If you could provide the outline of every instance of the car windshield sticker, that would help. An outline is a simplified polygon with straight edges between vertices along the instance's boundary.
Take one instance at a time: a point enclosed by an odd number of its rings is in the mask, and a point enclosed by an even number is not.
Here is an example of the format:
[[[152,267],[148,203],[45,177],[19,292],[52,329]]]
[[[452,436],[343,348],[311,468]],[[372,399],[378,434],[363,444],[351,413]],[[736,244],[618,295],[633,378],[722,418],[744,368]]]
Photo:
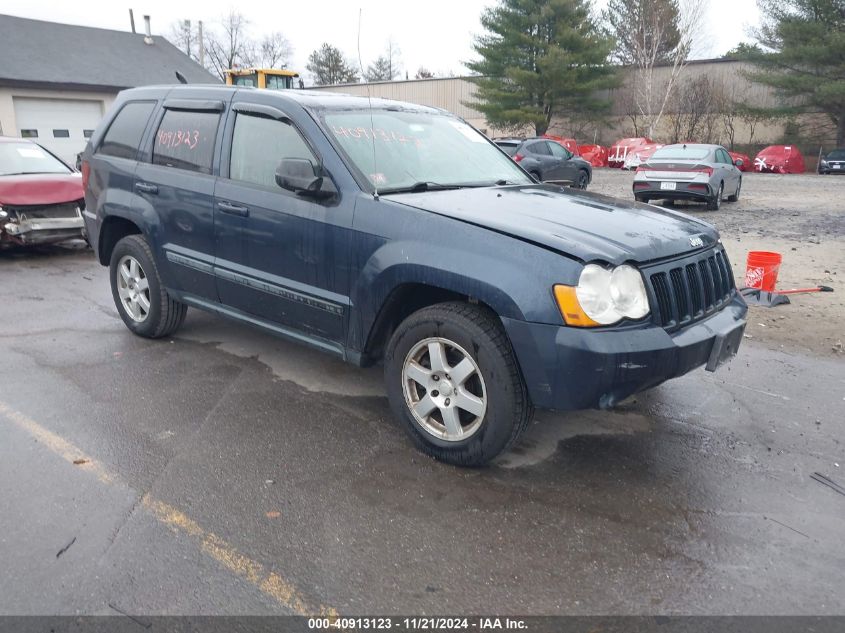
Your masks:
[[[16,148],[19,155],[25,158],[36,158],[38,159],[46,157],[43,151],[37,148],[23,147],[25,148]]]
[[[463,135],[470,140],[477,143],[484,143],[486,142],[485,138],[468,125],[459,121],[450,121],[450,124]]]

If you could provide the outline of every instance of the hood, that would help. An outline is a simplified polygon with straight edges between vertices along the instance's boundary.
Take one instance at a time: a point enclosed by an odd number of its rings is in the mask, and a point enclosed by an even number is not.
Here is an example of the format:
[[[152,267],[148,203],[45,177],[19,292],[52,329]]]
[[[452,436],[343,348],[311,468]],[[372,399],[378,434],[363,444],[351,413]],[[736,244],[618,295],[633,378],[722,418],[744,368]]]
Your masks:
[[[529,241],[584,261],[599,260],[614,264],[630,261],[641,263],[699,250],[703,246],[693,247],[691,239],[698,237],[706,248],[718,241],[718,234],[713,226],[682,213],[578,190],[548,185],[520,186],[490,187],[387,195],[381,196],[393,202],[450,217]]]
[[[6,176],[0,176],[0,204],[13,206],[17,205],[24,206],[58,204],[78,200],[84,197],[81,175],[76,173],[66,174],[37,174]]]

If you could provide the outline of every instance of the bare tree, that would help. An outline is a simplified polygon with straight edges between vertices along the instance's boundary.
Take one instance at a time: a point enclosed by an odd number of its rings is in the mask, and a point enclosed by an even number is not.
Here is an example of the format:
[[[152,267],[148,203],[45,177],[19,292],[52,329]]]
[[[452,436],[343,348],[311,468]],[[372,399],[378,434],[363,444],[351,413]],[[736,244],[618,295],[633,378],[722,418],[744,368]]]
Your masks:
[[[252,65],[254,54],[254,43],[249,39],[248,32],[249,22],[242,14],[232,11],[227,15],[223,17],[213,30],[209,29],[205,35],[206,59],[209,70],[216,73],[221,79],[225,79],[225,70],[240,67],[248,67]]]
[[[293,47],[287,38],[280,32],[274,32],[263,37],[257,45],[253,57],[253,63],[263,68],[283,68],[287,66],[293,53]]]
[[[630,49],[625,54],[633,70],[633,90],[636,113],[642,123],[643,133],[650,137],[654,136],[676,86],[686,67],[702,24],[706,4],[697,0],[681,0],[671,3],[678,11],[662,10],[643,10],[630,12],[633,23],[628,25],[626,46]],[[654,0],[632,0],[635,5],[651,6]],[[624,28],[624,23],[617,23],[616,28]]]
[[[426,68],[421,66],[416,72],[415,79],[427,79],[434,78],[434,73]]]
[[[387,40],[384,56],[388,65],[388,70],[391,79],[397,77],[401,72],[401,51],[394,41],[392,37]]]
[[[191,20],[180,20],[171,25],[171,32],[168,38],[170,41],[192,59],[197,60],[199,44],[198,33],[193,29]]]
[[[667,119],[670,122],[671,142],[701,142],[710,143],[718,141],[718,130],[722,106],[718,86],[706,74],[683,81],[677,86],[672,100],[668,107]]]

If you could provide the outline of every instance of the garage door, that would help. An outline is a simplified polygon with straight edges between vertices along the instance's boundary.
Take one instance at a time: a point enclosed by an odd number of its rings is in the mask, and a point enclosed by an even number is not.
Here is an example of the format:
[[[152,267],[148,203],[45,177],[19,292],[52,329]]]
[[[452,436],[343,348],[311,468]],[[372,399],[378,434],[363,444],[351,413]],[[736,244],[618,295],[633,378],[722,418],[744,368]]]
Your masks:
[[[70,164],[74,165],[76,154],[84,149],[88,138],[96,127],[103,115],[103,105],[102,101],[34,98],[24,98],[14,97],[15,113],[19,136],[31,138]]]

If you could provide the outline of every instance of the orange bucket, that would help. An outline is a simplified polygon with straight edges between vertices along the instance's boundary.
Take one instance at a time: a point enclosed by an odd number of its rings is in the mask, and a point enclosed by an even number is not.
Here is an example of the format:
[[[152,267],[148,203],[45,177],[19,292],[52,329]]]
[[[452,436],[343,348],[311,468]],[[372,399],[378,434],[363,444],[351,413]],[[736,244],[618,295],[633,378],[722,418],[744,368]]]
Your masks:
[[[757,288],[769,292],[774,292],[782,257],[780,253],[761,251],[750,251],[747,257],[747,265],[744,286],[750,288]]]

